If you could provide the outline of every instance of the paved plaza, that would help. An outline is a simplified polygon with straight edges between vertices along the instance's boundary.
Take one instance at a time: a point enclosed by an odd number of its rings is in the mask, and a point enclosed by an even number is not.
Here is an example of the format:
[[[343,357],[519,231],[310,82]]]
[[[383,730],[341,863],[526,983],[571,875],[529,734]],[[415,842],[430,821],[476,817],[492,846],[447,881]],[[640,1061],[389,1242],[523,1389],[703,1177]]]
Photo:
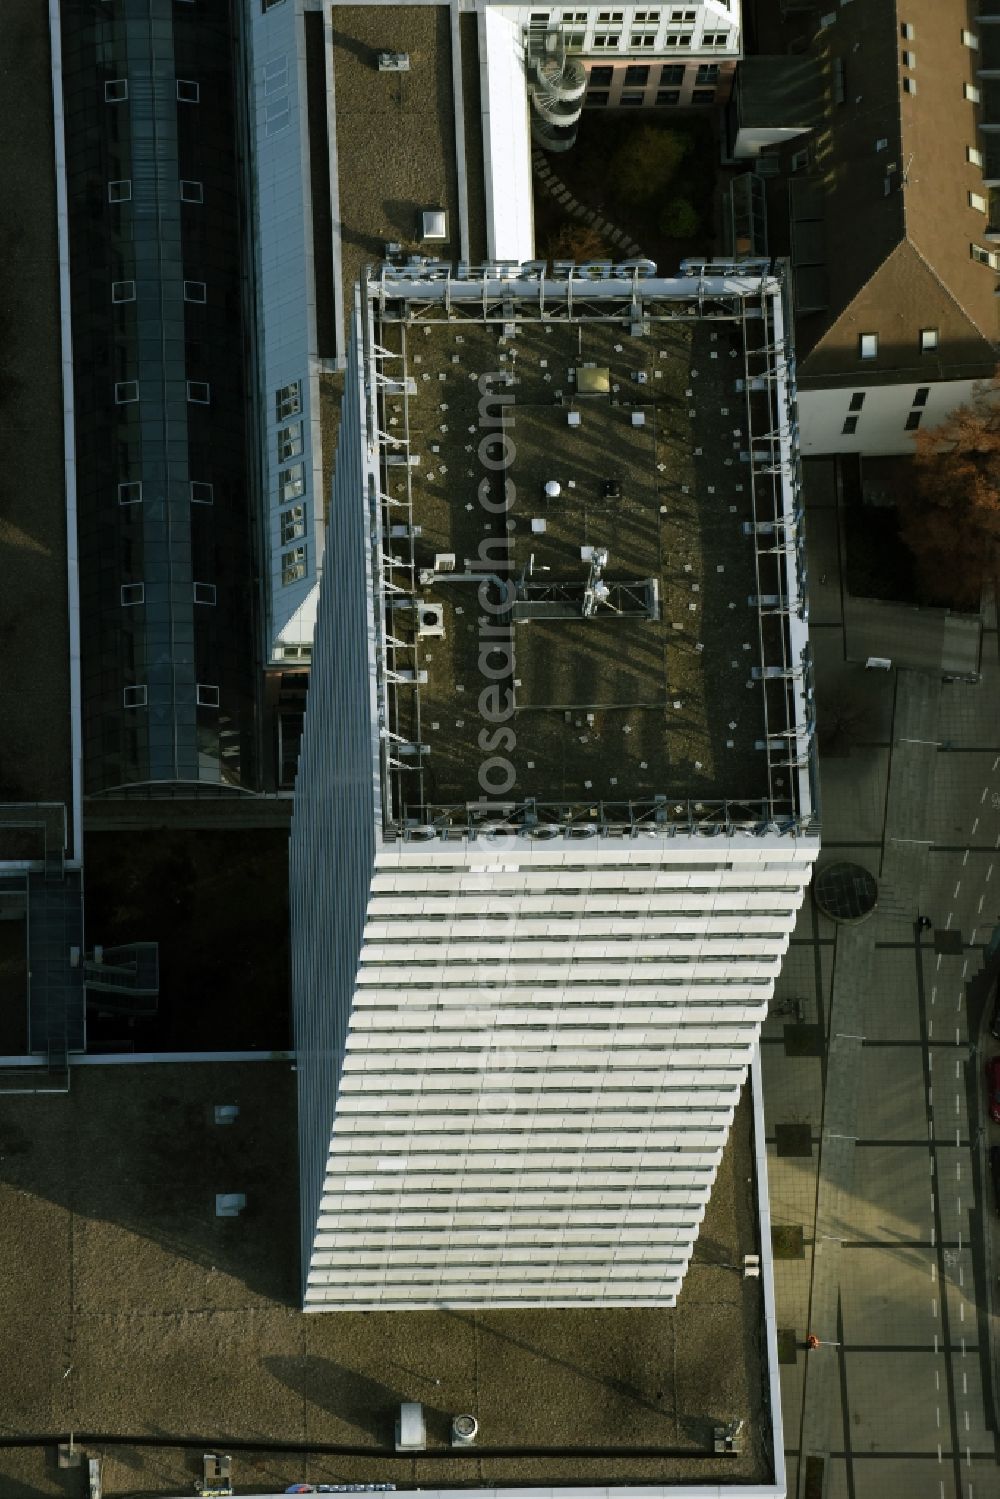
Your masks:
[[[996,1437],[995,1297],[1000,1226],[986,1169],[986,1148],[1000,1142],[1000,1126],[989,1123],[980,1085],[985,1055],[996,1048],[979,1014],[967,1014],[966,984],[982,967],[985,946],[1000,921],[1000,673],[995,612],[985,620],[981,682],[951,681],[916,671],[870,671],[846,659],[837,502],[829,484],[806,484],[813,605],[811,623],[819,705],[850,702],[855,730],[847,754],[821,757],[824,850],[819,866],[842,860],[858,863],[879,879],[876,913],[860,925],[835,925],[806,900],[762,1040],[778,1318],[789,1495],[810,1499],[982,1499],[1000,1492]]]

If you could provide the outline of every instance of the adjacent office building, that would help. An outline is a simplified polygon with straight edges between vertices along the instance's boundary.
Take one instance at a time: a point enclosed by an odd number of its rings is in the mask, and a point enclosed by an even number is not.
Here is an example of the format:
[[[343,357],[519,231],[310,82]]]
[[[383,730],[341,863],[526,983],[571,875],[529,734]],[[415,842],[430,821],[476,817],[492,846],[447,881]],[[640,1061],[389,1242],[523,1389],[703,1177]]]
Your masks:
[[[74,363],[75,467],[80,547],[84,793],[256,791],[260,783],[257,650],[255,639],[253,500],[247,457],[248,368],[241,198],[235,157],[233,38],[227,6],[68,0],[60,7]]]
[[[299,1076],[304,1301],[307,1309],[674,1304],[818,844],[789,288],[768,265],[697,264],[666,280],[646,261],[584,272],[540,262],[461,275],[427,260],[367,272],[355,295],[324,579],[292,837],[293,977]]]
[[[913,434],[968,401],[977,383],[991,379],[997,367],[1000,222],[997,217],[1000,35],[1000,7],[988,0],[974,8],[939,0],[901,0],[897,5],[818,7],[771,25],[767,38],[775,56],[750,58],[741,68],[728,113],[728,143],[734,158],[746,161],[753,174],[737,181],[742,199],[765,200],[772,219],[771,249],[786,245],[793,265],[803,453],[876,456],[913,453]],[[760,252],[768,244],[758,209],[741,215],[747,243]]]

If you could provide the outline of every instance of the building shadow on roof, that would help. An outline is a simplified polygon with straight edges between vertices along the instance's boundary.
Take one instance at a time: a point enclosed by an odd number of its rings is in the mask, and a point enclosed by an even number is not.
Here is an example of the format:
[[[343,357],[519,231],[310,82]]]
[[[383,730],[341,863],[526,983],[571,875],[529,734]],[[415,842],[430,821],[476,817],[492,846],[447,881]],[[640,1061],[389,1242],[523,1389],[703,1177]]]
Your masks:
[[[394,1426],[401,1402],[416,1399],[412,1392],[383,1382],[335,1360],[309,1354],[294,1357],[268,1356],[262,1361],[269,1373],[308,1403],[318,1406],[345,1428],[341,1436],[345,1444],[360,1440],[359,1444],[387,1452],[393,1452]],[[432,1446],[447,1446],[450,1436],[451,1413],[428,1402],[421,1393],[420,1397],[429,1441]]]

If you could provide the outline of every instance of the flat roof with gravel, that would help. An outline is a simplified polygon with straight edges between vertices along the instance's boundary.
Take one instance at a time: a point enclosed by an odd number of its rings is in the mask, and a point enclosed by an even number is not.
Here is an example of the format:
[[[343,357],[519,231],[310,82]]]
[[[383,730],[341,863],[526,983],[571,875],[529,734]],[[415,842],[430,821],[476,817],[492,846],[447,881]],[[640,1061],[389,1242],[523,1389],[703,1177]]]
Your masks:
[[[691,279],[629,281],[630,269],[592,268],[571,288],[534,262],[515,284],[453,275],[438,262],[422,267],[381,267],[367,283],[370,384],[376,394],[383,537],[379,608],[385,620],[385,779],[391,788],[390,817],[409,831],[459,825],[483,797],[544,824],[714,823],[759,830],[772,819],[800,815],[808,801],[801,777],[809,758],[808,652],[796,549],[795,463],[774,371],[774,282],[762,309],[752,280],[713,275],[711,298]],[[502,787],[482,767],[499,750],[506,768]]]
[[[339,225],[333,226],[340,242],[341,281],[347,308],[365,265],[383,259],[387,243],[400,243],[407,252],[418,249],[459,259],[459,195],[452,74],[452,32],[448,5],[336,6],[331,7],[335,139],[333,143],[339,194]],[[435,209],[445,210],[447,238],[422,247],[420,214]],[[407,53],[409,64],[407,72],[379,71],[378,60],[381,52]],[[345,331],[338,328],[338,343]]]
[[[426,1312],[305,1315],[298,1311],[294,1077],[287,1063],[93,1066],[75,1069],[71,1094],[55,1099],[0,1097],[0,1307],[9,1346],[23,1352],[0,1367],[0,1436],[52,1446],[53,1434],[74,1432],[88,1452],[104,1454],[104,1494],[188,1492],[205,1450],[233,1451],[238,1492],[280,1489],[295,1480],[451,1488],[497,1484],[764,1483],[773,1478],[765,1365],[763,1282],[741,1276],[743,1255],[759,1251],[750,1099],[741,1102],[678,1306],[669,1310]],[[63,1493],[61,1475],[0,1442],[0,1489],[32,1473],[33,1493]],[[400,1458],[393,1449],[393,1422],[402,1400],[424,1404],[427,1453]],[[478,1416],[480,1439],[472,1452],[450,1448],[450,1417],[466,1411]],[[746,1421],[742,1453],[714,1456],[714,1429],[736,1418]],[[245,1193],[246,1209],[236,1219],[215,1216],[216,1193]],[[238,1105],[235,1123],[216,1124],[215,1105]]]
[[[419,660],[428,680],[421,690],[419,737],[430,748],[424,776],[429,803],[463,802],[478,796],[484,610],[477,591],[492,559],[519,589],[512,629],[516,796],[550,802],[671,796],[750,799],[767,794],[766,760],[757,747],[765,725],[760,691],[747,690],[758,620],[747,600],[756,592],[754,544],[741,527],[750,514],[749,483],[739,458],[747,434],[735,396],[729,332],[685,322],[648,338],[632,337],[618,320],[581,319],[523,329],[508,342],[500,325],[396,329],[414,394],[388,400],[388,431],[405,420],[421,460],[411,478],[418,565],[433,570],[435,555],[455,557],[455,572],[436,572],[422,595],[443,609],[443,636],[427,636]],[[494,370],[492,411],[503,412],[510,461],[501,479],[482,464],[481,376]],[[587,617],[588,551],[607,553]],[[401,732],[415,695],[399,689]],[[513,486],[514,502],[498,515],[504,482]],[[479,485],[490,486],[489,509],[481,502]]]

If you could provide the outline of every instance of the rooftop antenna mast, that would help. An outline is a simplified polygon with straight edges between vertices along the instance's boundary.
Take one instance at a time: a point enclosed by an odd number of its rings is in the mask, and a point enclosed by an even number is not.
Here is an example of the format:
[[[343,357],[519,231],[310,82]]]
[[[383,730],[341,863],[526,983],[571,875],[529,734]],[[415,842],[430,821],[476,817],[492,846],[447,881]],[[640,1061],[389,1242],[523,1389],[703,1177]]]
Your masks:
[[[603,568],[607,565],[609,555],[606,548],[594,548],[591,553],[589,575],[583,599],[582,614],[585,619],[593,616],[599,603],[606,603],[609,593],[608,585],[602,579]]]

